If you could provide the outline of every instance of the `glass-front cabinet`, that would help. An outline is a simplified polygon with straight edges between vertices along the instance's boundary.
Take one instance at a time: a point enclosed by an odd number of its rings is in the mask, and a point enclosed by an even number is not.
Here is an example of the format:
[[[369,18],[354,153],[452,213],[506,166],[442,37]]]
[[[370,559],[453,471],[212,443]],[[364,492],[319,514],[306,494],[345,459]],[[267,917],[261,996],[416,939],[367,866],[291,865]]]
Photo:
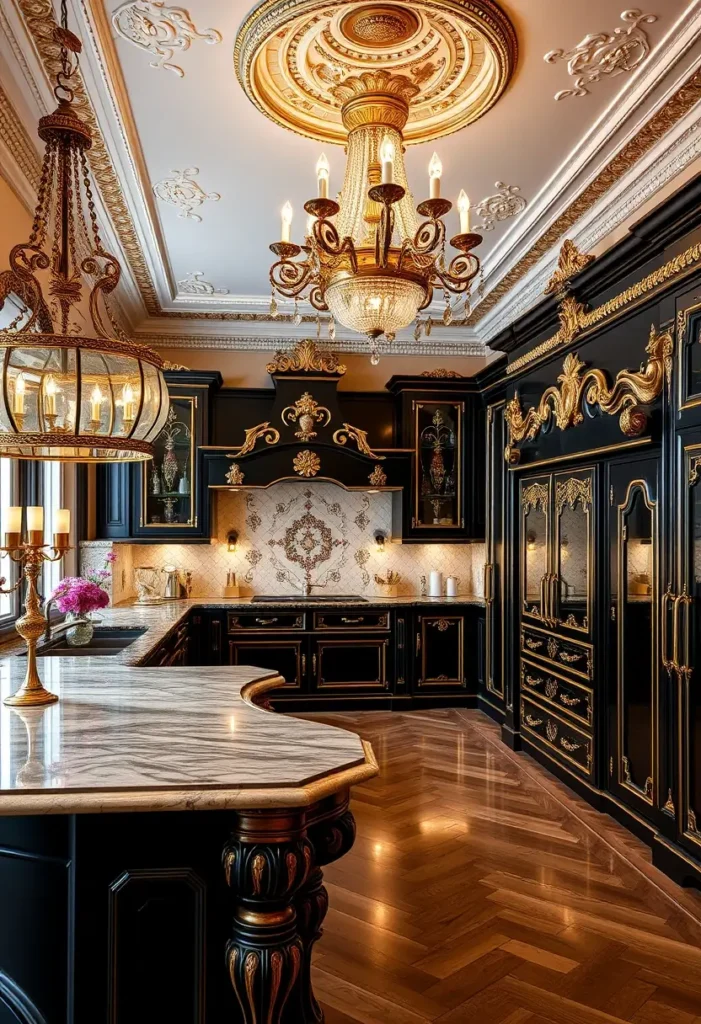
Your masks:
[[[198,399],[197,395],[173,395],[171,399],[169,412],[166,423],[154,444],[155,452],[153,461],[141,465],[141,506],[139,512],[139,527],[197,527],[197,510],[194,498],[199,484],[195,451],[196,420]]]
[[[414,401],[415,466],[413,529],[431,531],[464,529],[463,494],[463,431],[464,401]]]

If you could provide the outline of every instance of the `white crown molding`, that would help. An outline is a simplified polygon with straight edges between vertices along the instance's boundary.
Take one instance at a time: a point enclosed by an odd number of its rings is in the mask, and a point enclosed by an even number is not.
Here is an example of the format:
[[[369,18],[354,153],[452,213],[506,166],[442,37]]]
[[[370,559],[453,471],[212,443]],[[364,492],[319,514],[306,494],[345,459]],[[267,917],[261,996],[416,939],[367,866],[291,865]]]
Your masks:
[[[622,225],[656,193],[701,157],[701,115],[698,109],[693,109],[662,139],[597,203],[566,233],[583,253],[589,252],[598,247]],[[558,252],[552,251],[530,270],[515,289],[504,297],[480,322],[477,329],[481,337],[488,343],[508,324],[513,322],[541,299],[547,282],[557,267]]]
[[[310,325],[306,325],[307,329],[274,334],[263,337],[258,335],[244,334],[233,337],[229,335],[213,334],[207,336],[187,334],[162,334],[137,332],[136,339],[152,347],[173,350],[210,350],[270,352],[292,348],[296,341],[314,336],[309,329]],[[484,357],[487,362],[494,354],[480,342],[458,343],[422,339],[418,344],[412,339],[397,338],[382,354],[383,359],[392,355],[460,357]],[[323,348],[338,352],[368,354],[369,350],[368,340],[356,335],[351,338],[332,341],[322,337],[318,343]]]
[[[669,99],[701,64],[701,0],[692,0],[687,9],[671,27],[649,57],[627,80],[624,86],[578,144],[567,156],[536,196],[531,200],[527,209],[501,238],[484,262],[485,297],[514,266],[524,257],[537,240],[601,171],[611,159]]]

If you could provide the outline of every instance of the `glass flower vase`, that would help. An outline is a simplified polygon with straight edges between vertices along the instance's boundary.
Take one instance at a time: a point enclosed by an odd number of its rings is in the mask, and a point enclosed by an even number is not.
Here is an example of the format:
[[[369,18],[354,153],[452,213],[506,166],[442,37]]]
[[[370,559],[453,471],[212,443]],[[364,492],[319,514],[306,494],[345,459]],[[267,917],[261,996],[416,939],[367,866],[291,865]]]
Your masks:
[[[75,622],[75,624],[66,630],[66,641],[68,645],[77,647],[82,646],[86,646],[91,642],[94,632],[94,623],[90,613],[83,615],[78,615],[73,612],[67,612],[65,618],[65,622]]]

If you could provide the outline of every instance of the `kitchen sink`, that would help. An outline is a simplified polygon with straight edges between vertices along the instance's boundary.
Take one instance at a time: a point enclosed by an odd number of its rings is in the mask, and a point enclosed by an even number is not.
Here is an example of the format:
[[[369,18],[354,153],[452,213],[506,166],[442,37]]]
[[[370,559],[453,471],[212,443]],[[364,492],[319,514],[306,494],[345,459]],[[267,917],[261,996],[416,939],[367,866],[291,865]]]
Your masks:
[[[256,595],[252,597],[252,603],[258,602],[263,603],[286,603],[297,604],[306,602],[341,603],[348,603],[367,602],[367,598],[355,595],[327,595],[316,594],[308,596],[298,595]]]
[[[37,648],[37,657],[61,656],[65,657],[106,656],[113,656],[117,655],[145,633],[145,628],[124,629],[103,627],[97,627],[89,644],[83,646],[75,647],[68,644],[64,633]],[[26,656],[26,651],[22,651],[19,656]]]

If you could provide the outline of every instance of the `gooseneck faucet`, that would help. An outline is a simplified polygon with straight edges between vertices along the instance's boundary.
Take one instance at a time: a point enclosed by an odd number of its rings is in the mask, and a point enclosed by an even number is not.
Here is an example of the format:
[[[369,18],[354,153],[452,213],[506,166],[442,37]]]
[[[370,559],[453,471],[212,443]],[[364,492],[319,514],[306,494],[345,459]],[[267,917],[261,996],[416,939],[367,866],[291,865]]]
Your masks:
[[[65,632],[71,627],[89,621],[84,618],[76,619],[58,624],[52,628],[50,616],[51,609],[54,603],[54,598],[48,598],[44,605],[44,612],[46,619],[46,626],[44,634],[44,642],[47,643],[61,633]]]

